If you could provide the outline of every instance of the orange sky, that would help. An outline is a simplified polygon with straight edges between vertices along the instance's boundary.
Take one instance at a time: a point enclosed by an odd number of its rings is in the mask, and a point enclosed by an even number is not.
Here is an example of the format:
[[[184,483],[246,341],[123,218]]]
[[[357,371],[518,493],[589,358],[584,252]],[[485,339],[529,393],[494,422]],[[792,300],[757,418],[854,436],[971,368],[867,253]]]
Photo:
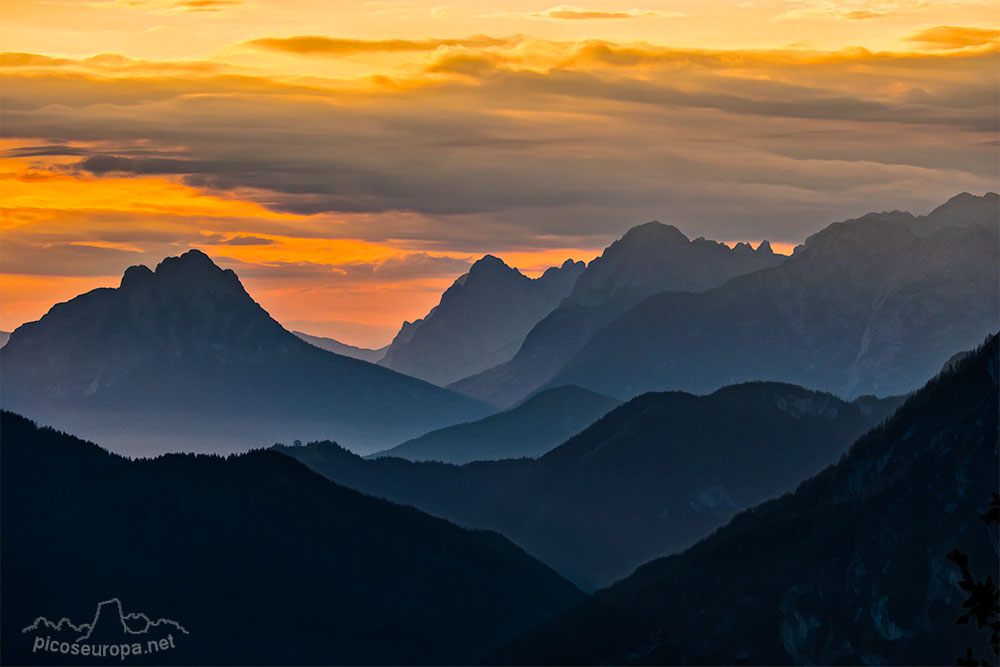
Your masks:
[[[771,242],[785,252],[829,221],[893,207],[923,213],[957,192],[997,189],[997,80],[1000,12],[994,2],[764,0],[555,5],[518,0],[504,4],[378,1],[358,3],[291,0],[5,0],[0,28],[4,53],[0,182],[0,330],[40,317],[54,303],[96,286],[116,285],[124,268],[199,247],[240,275],[251,294],[285,326],[369,347],[386,344],[402,322],[422,316],[470,262],[490,251],[531,276],[568,258],[588,260],[629,227],[655,218],[676,225],[692,237]]]

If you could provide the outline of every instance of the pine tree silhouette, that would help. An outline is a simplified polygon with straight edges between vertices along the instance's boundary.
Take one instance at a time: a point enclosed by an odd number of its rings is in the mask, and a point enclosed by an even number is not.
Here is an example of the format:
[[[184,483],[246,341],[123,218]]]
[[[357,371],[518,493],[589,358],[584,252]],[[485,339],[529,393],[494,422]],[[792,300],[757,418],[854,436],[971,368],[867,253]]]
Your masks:
[[[987,576],[985,580],[977,580],[973,575],[969,566],[969,557],[963,552],[955,548],[947,557],[961,570],[962,578],[959,582],[959,587],[967,593],[967,597],[963,604],[965,611],[957,620],[957,624],[968,624],[974,619],[978,628],[987,628],[990,632],[990,643],[995,656],[1000,656],[1000,591],[992,576]],[[1000,493],[994,492],[987,511],[978,517],[986,524],[1000,523]],[[970,647],[964,655],[958,658],[956,665],[967,667],[986,666],[996,664],[995,660],[991,662],[977,657]]]

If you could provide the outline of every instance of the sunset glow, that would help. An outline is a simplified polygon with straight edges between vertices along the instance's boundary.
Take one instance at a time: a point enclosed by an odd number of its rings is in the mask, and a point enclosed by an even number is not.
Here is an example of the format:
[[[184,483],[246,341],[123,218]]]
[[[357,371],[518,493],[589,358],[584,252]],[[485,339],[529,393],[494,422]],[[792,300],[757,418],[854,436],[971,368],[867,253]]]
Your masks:
[[[116,285],[124,269],[197,247],[240,275],[249,292],[284,326],[373,348],[386,344],[402,322],[424,316],[447,286],[481,255],[492,252],[531,277],[569,258],[588,261],[631,226],[653,219],[676,225],[689,236],[756,243],[766,239],[784,253],[829,222],[891,207],[922,213],[959,191],[993,191],[998,180],[996,71],[1000,60],[1000,12],[994,2],[770,0],[567,5],[519,0],[509,3],[370,2],[332,3],[309,0],[7,0],[0,29],[4,44],[0,192],[0,329],[8,331],[88,288]]]

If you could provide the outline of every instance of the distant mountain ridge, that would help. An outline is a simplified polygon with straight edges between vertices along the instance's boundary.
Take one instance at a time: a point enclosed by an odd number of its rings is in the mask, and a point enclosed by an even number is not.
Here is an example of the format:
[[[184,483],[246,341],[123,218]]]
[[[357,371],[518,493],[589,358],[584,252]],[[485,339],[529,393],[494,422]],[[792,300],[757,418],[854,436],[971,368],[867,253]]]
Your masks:
[[[956,661],[970,649],[988,664],[997,658],[989,646],[989,629],[955,622],[967,609],[957,566],[947,558],[955,547],[967,554],[975,577],[997,576],[997,532],[980,521],[998,487],[1000,350],[996,336],[908,399],[891,419],[859,439],[839,462],[804,482],[793,492],[737,515],[730,523],[683,553],[649,562],[626,578],[498,651],[488,662],[499,664],[885,664],[912,665],[979,664]]]
[[[405,322],[379,362],[383,366],[442,386],[505,361],[515,353],[531,327],[554,308],[572,289],[577,277],[584,271],[584,263],[567,260],[559,267],[552,267],[537,279],[528,278],[491,254],[479,260],[442,295],[440,302],[422,319],[412,323]]]
[[[297,331],[292,331],[291,333],[303,340],[315,346],[328,351],[345,356],[366,361],[370,363],[376,363],[383,357],[388,346],[377,349],[362,348],[346,344],[331,338],[315,336]]]
[[[665,292],[650,297],[597,333],[550,381],[552,385],[574,384],[614,396],[628,396],[652,390],[680,389],[702,393],[733,383],[763,378],[814,387],[843,396],[904,394],[915,389],[936,373],[956,349],[967,349],[1000,326],[1000,267],[996,194],[979,197],[960,195],[924,218],[897,211],[832,224],[812,236],[782,266],[737,277],[719,287],[698,294]]]
[[[554,310],[532,328],[520,348],[510,361],[449,385],[455,390],[496,405],[511,406],[542,387],[604,326],[648,296],[665,290],[700,291],[718,286],[735,276],[778,265],[786,259],[784,255],[775,255],[766,240],[755,250],[744,242],[731,249],[724,244],[699,238],[692,241],[675,227],[654,221],[633,228],[607,248],[579,277],[570,295]]]
[[[460,466],[386,458],[364,460],[331,443],[275,448],[341,484],[417,508],[467,526],[498,530],[586,590],[608,584],[648,559],[684,548],[723,523],[737,510],[793,488],[799,481],[837,459],[853,439],[891,413],[902,399],[862,398],[850,404],[828,394],[776,383],[747,383],[701,397],[677,392],[643,395],[609,412],[588,428],[538,459],[478,461]]]
[[[119,288],[100,288],[53,307],[41,320],[20,326],[0,352],[2,379],[0,395],[5,406],[106,443],[117,450],[145,454],[179,450],[232,451],[294,438],[335,437],[361,451],[371,451],[441,426],[484,416],[489,409],[463,397],[381,367],[318,349],[283,329],[246,293],[234,272],[220,269],[202,252],[195,250],[162,261],[154,271],[140,265],[126,270]]]
[[[135,607],[168,617],[188,634],[173,631],[177,646],[168,653],[127,658],[140,664],[472,664],[501,643],[584,597],[580,591],[497,533],[463,529],[420,512],[366,496],[328,481],[287,457],[263,450],[228,457],[173,455],[131,461],[3,410],[0,414],[0,519],[4,527],[0,585],[4,590],[0,620],[0,659],[5,664],[67,664],[67,655],[32,653],[33,642],[22,631],[42,611],[82,620],[111,589]],[[133,632],[143,629],[143,617],[123,613],[114,600],[106,600],[90,641],[120,644],[123,629],[113,627],[120,617]]]
[[[439,461],[448,463],[461,464],[477,460],[493,460],[526,457],[538,457],[564,442],[596,421],[607,412],[620,405],[620,401],[573,386],[565,386],[542,391],[510,410],[486,417],[476,422],[458,424],[434,431],[377,454],[377,456],[393,456],[415,461]]]

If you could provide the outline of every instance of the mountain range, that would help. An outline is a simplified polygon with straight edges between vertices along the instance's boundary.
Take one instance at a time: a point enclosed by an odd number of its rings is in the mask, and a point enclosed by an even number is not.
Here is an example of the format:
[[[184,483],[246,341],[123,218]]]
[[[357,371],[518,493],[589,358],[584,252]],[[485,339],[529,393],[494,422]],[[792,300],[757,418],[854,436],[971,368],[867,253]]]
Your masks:
[[[152,271],[142,265],[127,269],[118,288],[99,288],[53,307],[41,320],[20,326],[0,352],[3,374],[0,396],[4,407],[99,441],[116,451],[145,454],[173,451],[233,451],[268,445],[281,440],[335,437],[358,451],[375,451],[442,426],[479,418],[491,411],[468,398],[378,366],[316,348],[282,328],[245,291],[236,275],[215,265],[205,254],[193,249],[179,257],[167,258]]]
[[[643,395],[611,411],[591,426],[538,459],[478,461],[461,466],[387,458],[365,460],[330,442],[294,447],[275,447],[338,483],[377,496],[407,504],[466,526],[498,530],[584,589],[594,589],[626,575],[645,560],[687,547],[729,519],[736,511],[786,491],[840,456],[854,439],[889,414],[901,400],[865,398],[848,404],[831,395],[774,383],[753,383],[725,388],[705,397],[676,392]]]
[[[512,409],[495,414],[475,422],[454,425],[429,433],[372,456],[392,456],[415,461],[429,460],[460,464],[476,460],[492,460],[540,456],[586,428],[622,402],[578,387],[566,386],[542,391]]]
[[[996,528],[983,524],[998,487],[998,416],[1000,361],[996,336],[976,352],[958,362],[910,398],[891,419],[859,439],[842,459],[787,494],[738,515],[729,524],[681,554],[658,559],[497,652],[491,661],[503,664],[895,664],[924,665],[996,663],[996,655],[989,645],[990,629],[976,622],[956,623],[970,609],[953,549],[964,553],[972,578],[995,577],[999,567]],[[973,662],[955,662],[970,649],[975,657]]]
[[[331,338],[315,336],[297,331],[291,331],[295,336],[317,347],[340,355],[362,360],[372,363],[376,363],[383,357],[388,346],[377,349],[362,348],[346,344]]]
[[[551,267],[536,279],[528,278],[492,255],[486,255],[475,263],[444,292],[439,303],[423,318],[414,322],[405,322],[379,363],[396,371],[443,386],[506,361],[517,351],[529,330],[570,292],[585,267],[584,263],[568,260],[560,267]]]
[[[613,396],[625,397],[652,390],[679,389],[701,393],[732,383],[753,380],[777,380],[824,390],[843,396],[903,394],[915,390],[935,374],[957,349],[968,349],[1000,326],[998,195],[992,193],[982,197],[958,196],[922,218],[901,212],[874,214],[831,225],[811,237],[781,266],[733,278],[723,286],[700,293],[663,292],[647,299],[596,334],[550,381],[551,385],[574,384]]]
[[[0,655],[4,664],[67,664],[67,655],[32,653],[33,639],[21,631],[41,615],[90,621],[96,605],[112,593],[130,606],[173,620],[187,631],[174,631],[176,647],[165,660],[162,654],[127,660],[147,664],[437,664],[472,664],[495,647],[584,597],[574,586],[496,533],[466,530],[409,508],[368,497],[328,481],[290,458],[267,450],[226,457],[179,454],[132,461],[5,411],[0,414],[0,518],[3,524],[0,581],[3,591]]]
[[[535,323],[510,361],[452,384],[451,388],[490,403],[506,407],[517,403],[544,385],[603,327],[646,297],[665,290],[700,291],[720,285],[734,276],[779,265],[786,257],[774,254],[769,244],[763,241],[756,250],[743,242],[732,248],[720,243],[699,238],[692,241],[675,227],[654,221],[633,228],[590,263],[577,280],[569,296],[556,308]]]

